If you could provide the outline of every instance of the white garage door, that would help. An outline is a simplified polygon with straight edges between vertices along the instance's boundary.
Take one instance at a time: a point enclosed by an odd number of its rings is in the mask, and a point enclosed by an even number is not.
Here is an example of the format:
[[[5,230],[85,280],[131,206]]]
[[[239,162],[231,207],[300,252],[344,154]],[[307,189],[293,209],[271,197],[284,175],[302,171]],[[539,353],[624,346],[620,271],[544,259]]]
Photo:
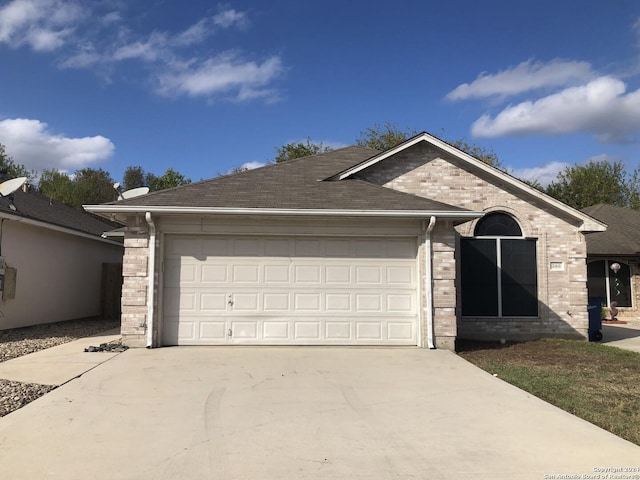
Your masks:
[[[208,345],[231,344],[296,345],[416,345],[418,328],[417,240],[413,238],[345,238],[184,236],[166,236],[162,338],[165,345]]]

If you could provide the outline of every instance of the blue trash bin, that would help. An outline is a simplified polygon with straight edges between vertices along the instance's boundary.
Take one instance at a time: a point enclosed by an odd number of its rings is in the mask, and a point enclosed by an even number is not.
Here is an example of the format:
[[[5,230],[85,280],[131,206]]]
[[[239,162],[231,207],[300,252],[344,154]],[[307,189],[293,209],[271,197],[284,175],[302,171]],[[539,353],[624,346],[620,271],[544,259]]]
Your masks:
[[[602,341],[602,332],[601,334],[602,326],[602,306],[606,299],[599,297],[588,298],[588,314],[589,324],[588,335],[589,341]]]

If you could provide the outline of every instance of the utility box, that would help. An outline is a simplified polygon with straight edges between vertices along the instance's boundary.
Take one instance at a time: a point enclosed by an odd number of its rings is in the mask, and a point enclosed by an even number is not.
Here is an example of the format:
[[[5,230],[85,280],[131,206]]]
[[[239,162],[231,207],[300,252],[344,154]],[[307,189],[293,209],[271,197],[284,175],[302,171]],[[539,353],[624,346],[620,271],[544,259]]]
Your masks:
[[[13,267],[5,267],[4,271],[5,270],[2,289],[2,300],[11,300],[15,299],[17,278],[17,269]]]

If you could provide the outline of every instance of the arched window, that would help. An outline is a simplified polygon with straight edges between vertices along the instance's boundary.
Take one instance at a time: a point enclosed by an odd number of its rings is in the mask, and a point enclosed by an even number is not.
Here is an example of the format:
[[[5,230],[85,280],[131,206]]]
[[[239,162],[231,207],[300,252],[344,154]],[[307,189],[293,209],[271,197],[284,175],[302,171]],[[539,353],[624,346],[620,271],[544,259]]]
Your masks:
[[[493,212],[487,214],[479,220],[474,231],[474,237],[461,239],[461,295],[463,316],[488,316],[503,317],[538,316],[536,240],[524,238],[518,222],[511,216],[502,212]]]
[[[520,227],[514,218],[506,214],[498,212],[491,213],[488,213],[479,220],[474,231],[474,235],[477,237],[484,236],[513,236],[522,237],[522,232]]]
[[[601,298],[608,305],[615,301],[618,307],[632,307],[631,282],[630,268],[628,264],[611,259],[604,259],[589,262],[587,265],[587,277],[588,295],[590,299],[595,298]]]

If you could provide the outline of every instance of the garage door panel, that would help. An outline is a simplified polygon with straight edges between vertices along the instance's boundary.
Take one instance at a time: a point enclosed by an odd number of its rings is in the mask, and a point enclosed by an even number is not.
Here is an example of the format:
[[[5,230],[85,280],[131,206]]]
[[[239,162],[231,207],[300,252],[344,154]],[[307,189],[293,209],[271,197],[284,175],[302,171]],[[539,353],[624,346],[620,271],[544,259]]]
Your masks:
[[[355,276],[357,284],[380,284],[382,279],[381,270],[380,266],[357,266],[356,269],[356,276]]]
[[[200,334],[198,339],[208,341],[222,341],[226,340],[226,327],[225,322],[215,321],[208,321],[204,320],[199,322],[199,330]]]
[[[263,298],[264,298],[264,312],[281,311],[288,311],[290,308],[290,293],[265,293]]]
[[[290,283],[290,265],[285,264],[285,265],[266,264],[264,267],[264,280],[263,278],[265,284],[282,283]]]
[[[263,333],[262,338],[266,340],[272,339],[273,340],[290,340],[290,322],[286,321],[272,321],[270,322],[264,322],[262,327]]]
[[[399,285],[412,285],[415,280],[415,269],[410,266],[391,266],[386,268],[386,282],[390,284]]]
[[[259,267],[256,263],[252,265],[233,265],[233,271],[232,280],[234,284],[251,283],[258,283],[259,279]]]
[[[237,256],[244,256],[255,257],[261,254],[260,250],[261,242],[260,238],[243,238],[239,239],[233,239],[232,255]]]
[[[358,339],[363,340],[382,340],[382,327],[381,323],[377,322],[356,322],[356,334]]]
[[[232,339],[237,340],[247,339],[250,340],[258,340],[258,321],[232,321],[231,324],[232,335]]]
[[[321,283],[321,265],[296,265],[294,269],[294,282],[299,283]]]
[[[394,313],[415,313],[414,302],[414,297],[409,294],[390,294],[386,296],[387,306],[387,311]]]
[[[389,322],[387,325],[387,336],[389,340],[394,341],[408,341],[414,339],[414,324],[411,322]]]
[[[244,344],[353,345],[415,345],[417,341],[418,298],[417,277],[417,242],[413,239],[361,238],[312,238],[185,236],[184,241],[169,235],[165,257],[163,311],[163,344]]]
[[[233,312],[239,312],[243,313],[248,311],[255,312],[259,312],[259,294],[255,293],[242,293],[240,294],[233,294],[232,297],[232,305],[231,305]]]
[[[296,239],[295,242],[294,255],[292,256],[299,257],[325,257],[324,249],[322,248],[323,244],[320,240],[302,239]]]
[[[340,293],[328,293],[325,295],[326,307],[326,312],[347,312],[351,311],[352,307],[352,302],[350,294]]]
[[[326,336],[327,340],[349,340],[353,338],[352,330],[353,326],[351,321],[327,321],[325,326]]]
[[[197,266],[193,264],[189,264],[183,263],[179,260],[170,260],[165,263],[165,278],[168,285],[176,285],[188,283],[196,283],[198,279]]]
[[[321,321],[294,321],[294,338],[298,340],[318,340],[322,338],[320,333],[321,331]]]
[[[229,244],[229,239],[221,237],[211,237],[209,238],[203,238],[201,241],[201,245],[200,252],[202,255],[202,257],[212,257],[225,256],[228,254]]]
[[[289,239],[266,239],[264,242],[264,257],[286,257],[291,256],[291,243]]]
[[[202,283],[228,283],[230,275],[229,274],[229,270],[227,265],[219,264],[206,264],[200,266],[200,278]]]
[[[356,294],[356,310],[364,312],[382,312],[382,294]]]
[[[302,293],[298,294],[294,294],[294,300],[295,310],[300,312],[311,311],[320,311],[321,307],[321,295],[317,293]]]
[[[326,265],[325,268],[325,280],[327,284],[336,284],[340,283],[347,284],[351,283],[351,267],[348,265]]]
[[[200,311],[205,313],[218,312],[222,312],[226,311],[227,307],[227,296],[223,293],[200,293]]]

